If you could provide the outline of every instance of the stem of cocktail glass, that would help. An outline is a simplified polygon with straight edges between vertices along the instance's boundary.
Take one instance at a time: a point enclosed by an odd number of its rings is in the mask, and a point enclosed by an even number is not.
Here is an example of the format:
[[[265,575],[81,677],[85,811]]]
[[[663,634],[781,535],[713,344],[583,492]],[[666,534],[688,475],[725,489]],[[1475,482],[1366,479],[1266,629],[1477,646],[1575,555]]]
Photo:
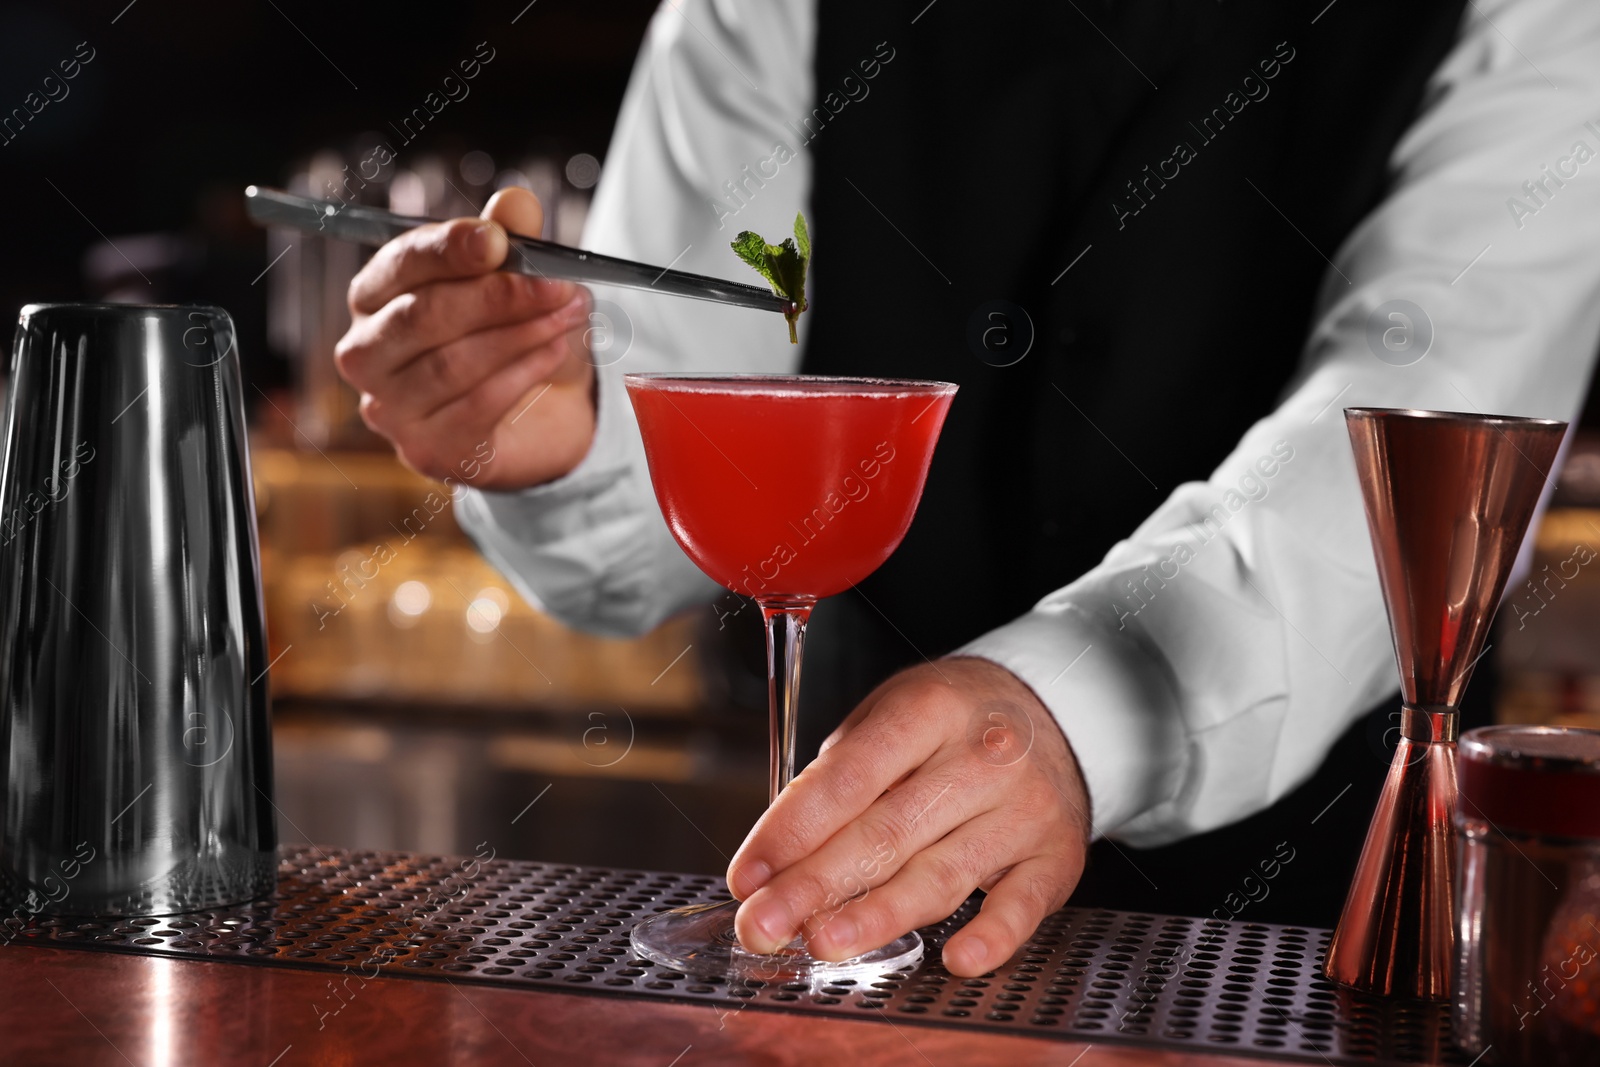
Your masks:
[[[805,632],[815,599],[795,598],[791,599],[763,599],[759,601],[765,624],[769,673],[770,738],[770,804],[794,776],[799,686]]]

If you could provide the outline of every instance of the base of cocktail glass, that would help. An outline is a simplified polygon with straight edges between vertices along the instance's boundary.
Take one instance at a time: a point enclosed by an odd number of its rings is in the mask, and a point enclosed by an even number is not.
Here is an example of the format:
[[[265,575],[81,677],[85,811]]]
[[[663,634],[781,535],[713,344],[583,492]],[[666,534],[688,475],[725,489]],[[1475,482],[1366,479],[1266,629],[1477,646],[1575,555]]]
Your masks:
[[[740,946],[733,928],[738,901],[730,900],[680,907],[645,918],[634,927],[631,937],[632,950],[640,957],[677,972],[700,977],[719,977],[742,981],[787,981],[827,982],[848,979],[861,980],[916,966],[924,956],[924,940],[914,931],[868,953],[836,963],[813,958],[799,939],[778,953],[769,955],[748,952]]]

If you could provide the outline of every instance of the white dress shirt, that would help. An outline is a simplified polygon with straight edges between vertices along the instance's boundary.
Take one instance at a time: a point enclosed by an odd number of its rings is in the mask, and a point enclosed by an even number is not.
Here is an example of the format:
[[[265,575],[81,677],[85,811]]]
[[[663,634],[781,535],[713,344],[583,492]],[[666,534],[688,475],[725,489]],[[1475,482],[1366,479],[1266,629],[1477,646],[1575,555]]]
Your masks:
[[[1346,239],[1323,280],[1300,371],[1278,408],[1257,422],[1207,481],[1184,484],[1096,568],[961,651],[1005,665],[1038,693],[1070,739],[1088,784],[1096,832],[1150,845],[1222,825],[1262,809],[1306,778],[1350,722],[1398,686],[1397,672],[1342,411],[1347,406],[1434,408],[1571,419],[1581,404],[1600,333],[1600,5],[1582,0],[1474,0],[1414,122],[1394,149],[1392,192]],[[727,244],[739,229],[781,237],[809,199],[812,161],[787,124],[811,109],[815,13],[810,4],[749,0],[668,0],[654,16],[625,99],[585,237],[592,250],[750,282]],[[636,634],[718,592],[672,541],[651,491],[638,432],[619,375],[634,370],[793,372],[800,356],[772,315],[655,296],[597,290],[631,319],[632,348],[600,357],[598,433],[587,458],[566,478],[518,493],[462,492],[460,518],[487,556],[537,605],[576,628]],[[1396,299],[1422,307],[1434,332],[1427,356],[1405,367],[1378,359],[1369,343],[1369,318]],[[797,152],[731,216],[712,205],[724,184],[771,157],[778,141]],[[1249,300],[1240,298],[1240,336],[1250,333]]]

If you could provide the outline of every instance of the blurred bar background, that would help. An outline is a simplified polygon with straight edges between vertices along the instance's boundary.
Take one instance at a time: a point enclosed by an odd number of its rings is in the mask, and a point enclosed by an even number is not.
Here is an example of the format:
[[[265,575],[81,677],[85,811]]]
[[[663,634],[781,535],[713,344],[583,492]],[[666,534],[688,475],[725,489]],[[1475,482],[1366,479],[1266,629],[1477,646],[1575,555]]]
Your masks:
[[[0,203],[6,205],[0,295],[7,307],[53,300],[219,303],[236,318],[253,415],[254,465],[272,648],[278,795],[283,840],[467,855],[486,839],[503,855],[580,863],[719,873],[765,803],[766,724],[759,624],[708,606],[633,642],[574,634],[530,607],[476,554],[439,502],[449,493],[404,469],[358,419],[355,396],[335,375],[330,353],[348,323],[344,288],[370,251],[313,237],[255,229],[244,217],[241,190],[254,182],[440,217],[475,213],[498,187],[531,187],[546,204],[546,237],[577,244],[629,70],[654,0],[342,8],[296,0],[221,10],[186,0],[109,5],[0,3],[0,115],[11,114],[65,58],[92,53],[61,96],[0,132]],[[1600,724],[1600,434],[1582,434],[1571,451],[1529,575],[1514,585],[1476,683],[1502,721]],[[394,558],[374,567],[378,544],[391,545]],[[477,75],[462,81],[462,62],[477,59]],[[1584,424],[1600,426],[1592,394]]]
[[[349,322],[344,290],[371,250],[248,223],[241,192],[251,182],[439,217],[475,214],[499,187],[530,187],[546,206],[545,237],[577,245],[631,64],[654,4],[651,0],[347,9],[285,1],[225,11],[197,4],[0,4],[0,115],[55,74],[67,93],[0,132],[0,196],[9,208],[0,285],[6,307],[55,300],[218,303],[236,318],[247,382],[273,673],[277,795],[282,839],[470,855],[485,839],[502,854],[567,862],[720,872],[766,801],[764,684],[738,707],[727,684],[706,683],[705,660],[723,646],[722,624],[710,607],[633,642],[573,633],[529,606],[475,551],[453,522],[445,488],[408,472],[359,420],[356,395],[338,379],[330,355]],[[57,61],[77,57],[80,72],[62,84]],[[759,626],[740,628],[759,650]]]
[[[1511,581],[1491,636],[1498,684],[1495,693],[1496,721],[1600,728],[1600,434],[1584,427],[1571,442],[1550,507],[1539,526],[1529,573]],[[1595,397],[1592,387],[1583,426],[1595,426]]]

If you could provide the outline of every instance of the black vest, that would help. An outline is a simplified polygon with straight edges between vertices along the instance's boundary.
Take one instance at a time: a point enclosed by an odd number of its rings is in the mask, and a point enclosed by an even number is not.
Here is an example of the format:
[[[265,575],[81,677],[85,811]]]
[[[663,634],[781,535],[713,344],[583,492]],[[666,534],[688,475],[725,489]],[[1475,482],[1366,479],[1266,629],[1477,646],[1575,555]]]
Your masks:
[[[915,522],[899,551],[855,593],[823,602],[811,628],[803,693],[804,731],[813,745],[888,672],[939,655],[1027,610],[1040,597],[1090,569],[1183,481],[1206,478],[1254,421],[1272,410],[1297,367],[1326,260],[1387,191],[1391,149],[1423,105],[1425,84],[1455,38],[1462,0],[1393,4],[1367,0],[1176,2],[1081,0],[1076,4],[958,0],[819,0],[815,111],[789,128],[814,151],[812,318],[803,364],[806,372],[951,380],[960,384]],[[1354,841],[1371,810],[1356,790]]]
[[[1254,421],[1272,410],[1299,361],[1318,285],[1338,244],[1386,193],[1388,155],[1418,111],[1426,81],[1454,39],[1462,0],[1400,5],[1359,0],[1313,1],[1003,3],[950,0],[865,3],[820,0],[816,69],[818,109],[801,125],[817,163],[810,227],[817,245],[806,372],[953,380],[960,384],[914,526],[895,556],[865,584],[864,634],[833,632],[825,614],[813,630],[813,654],[871,662],[862,679],[942,653],[1015,616],[1096,564],[1182,481],[1206,478]],[[828,687],[817,670],[806,681],[819,698]]]

